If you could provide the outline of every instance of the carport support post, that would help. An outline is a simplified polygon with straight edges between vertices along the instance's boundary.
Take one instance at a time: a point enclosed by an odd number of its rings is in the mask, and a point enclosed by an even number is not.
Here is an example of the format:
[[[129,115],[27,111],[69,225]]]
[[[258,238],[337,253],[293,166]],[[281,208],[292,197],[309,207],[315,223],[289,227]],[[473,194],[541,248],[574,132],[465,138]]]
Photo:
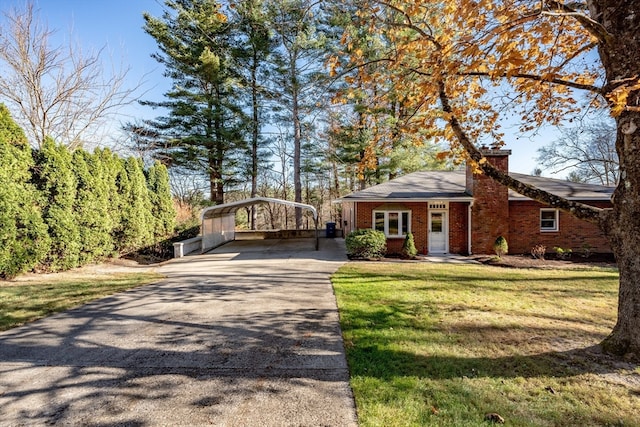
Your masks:
[[[315,231],[315,236],[316,240],[315,245],[315,250],[318,251],[319,249],[319,236],[318,223],[318,219],[317,214],[315,217],[314,215]]]

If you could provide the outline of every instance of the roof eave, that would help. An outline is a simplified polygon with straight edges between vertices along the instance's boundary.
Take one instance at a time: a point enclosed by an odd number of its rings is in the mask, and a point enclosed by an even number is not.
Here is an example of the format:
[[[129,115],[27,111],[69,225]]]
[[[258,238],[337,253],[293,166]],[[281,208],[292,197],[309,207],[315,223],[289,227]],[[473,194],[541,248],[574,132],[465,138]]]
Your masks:
[[[474,200],[474,198],[469,196],[464,197],[442,197],[420,198],[351,198],[345,197],[333,200],[333,203],[350,202],[400,202],[404,203],[427,202],[436,201],[459,202],[470,202]]]
[[[611,202],[611,197],[562,197],[565,199],[571,201],[594,201]],[[508,199],[510,201],[534,201],[534,200],[525,196],[513,196]]]

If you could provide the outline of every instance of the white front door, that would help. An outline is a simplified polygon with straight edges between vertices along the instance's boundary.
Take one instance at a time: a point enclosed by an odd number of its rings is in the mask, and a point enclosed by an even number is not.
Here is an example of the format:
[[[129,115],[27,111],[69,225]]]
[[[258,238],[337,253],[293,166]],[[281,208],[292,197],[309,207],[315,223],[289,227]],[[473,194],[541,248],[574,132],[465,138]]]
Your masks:
[[[429,253],[446,253],[448,250],[448,236],[447,215],[447,211],[429,211],[429,220],[428,229],[429,233],[428,237]]]

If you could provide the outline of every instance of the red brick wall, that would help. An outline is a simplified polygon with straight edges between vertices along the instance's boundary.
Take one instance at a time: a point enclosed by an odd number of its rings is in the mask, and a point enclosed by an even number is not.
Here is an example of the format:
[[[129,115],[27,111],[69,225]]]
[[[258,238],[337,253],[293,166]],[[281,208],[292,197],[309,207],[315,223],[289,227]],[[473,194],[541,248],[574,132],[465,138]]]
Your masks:
[[[457,254],[468,254],[468,203],[449,203],[449,252]]]
[[[467,230],[468,222],[468,203],[449,203],[449,253],[468,254],[468,234]],[[428,249],[428,222],[427,209],[428,205],[425,201],[418,203],[402,203],[402,209],[411,210],[411,230],[414,236],[414,240],[416,248],[420,254],[426,254]],[[355,229],[372,227],[373,211],[384,206],[380,203],[361,202],[357,204],[357,215]],[[400,253],[404,239],[402,238],[389,238],[387,241],[387,250],[389,254],[396,254]]]
[[[413,234],[415,246],[419,253],[424,253],[427,247],[427,204],[423,202],[418,203],[412,203],[392,204],[399,210],[407,210],[411,211],[411,230]],[[354,229],[372,228],[373,215],[373,211],[387,204],[377,202],[361,202],[357,204],[356,223]],[[390,254],[400,254],[404,238],[387,238],[387,252]]]
[[[540,231],[540,209],[549,207],[533,201],[511,201],[510,206],[510,217],[509,221],[510,237],[508,241],[510,254],[517,254],[530,253],[532,247],[539,244],[546,246],[548,253],[553,253],[553,247],[560,247],[564,249],[570,249],[574,252],[578,253],[582,252],[583,245],[587,244],[591,246],[591,251],[601,253],[612,253],[611,248],[606,238],[595,224],[580,220],[565,212],[559,212],[559,228],[557,232]],[[602,208],[611,207],[610,203],[584,202]]]
[[[428,225],[427,208],[427,203],[421,202],[423,203],[407,203],[406,205],[412,212],[411,217],[411,230],[414,237],[414,241],[417,251],[422,254],[426,253],[427,243],[427,229]],[[401,250],[402,241],[399,245]]]

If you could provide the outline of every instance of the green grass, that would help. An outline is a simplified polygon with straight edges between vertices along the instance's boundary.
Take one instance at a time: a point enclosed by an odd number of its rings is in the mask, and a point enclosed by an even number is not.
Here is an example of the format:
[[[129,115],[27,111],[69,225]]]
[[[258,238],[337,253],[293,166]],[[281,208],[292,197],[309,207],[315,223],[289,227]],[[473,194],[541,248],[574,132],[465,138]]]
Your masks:
[[[119,273],[115,274],[87,277],[76,277],[65,275],[52,279],[38,279],[27,282],[0,282],[0,330],[6,330],[83,304],[93,300],[155,281],[162,277],[158,274],[146,273]]]
[[[600,354],[596,345],[609,333],[615,322],[618,279],[617,271],[610,269],[573,270],[527,270],[484,266],[419,263],[347,263],[333,278],[359,419],[362,426],[470,426],[489,425],[484,414],[495,412],[501,415],[509,426],[640,426],[640,371],[629,364],[619,363]]]

